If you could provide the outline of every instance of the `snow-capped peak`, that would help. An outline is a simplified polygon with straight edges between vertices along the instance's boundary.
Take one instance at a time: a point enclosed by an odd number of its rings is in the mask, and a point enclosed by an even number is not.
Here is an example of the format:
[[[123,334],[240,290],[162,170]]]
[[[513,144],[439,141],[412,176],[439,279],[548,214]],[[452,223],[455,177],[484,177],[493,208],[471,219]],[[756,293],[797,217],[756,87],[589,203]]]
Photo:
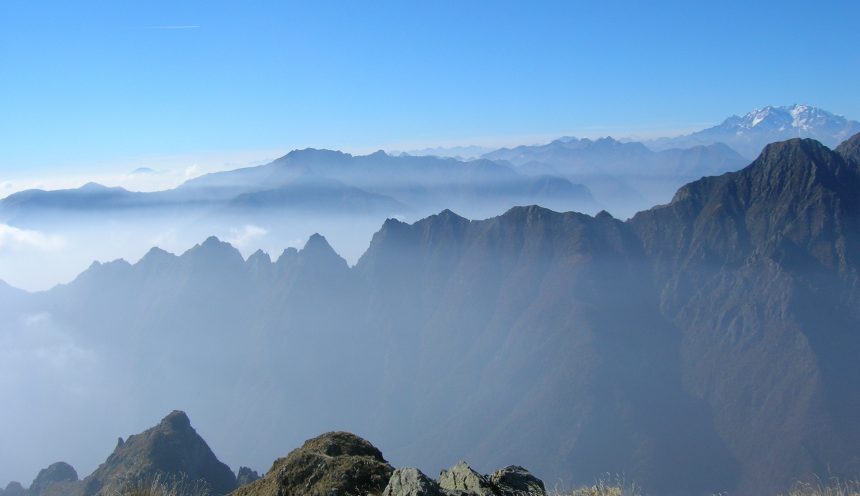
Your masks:
[[[768,106],[753,110],[742,117],[726,120],[723,125],[736,127],[740,130],[749,129],[761,126],[782,130],[792,129],[801,130],[809,130],[813,128],[834,124],[839,125],[844,125],[846,121],[845,117],[839,116],[807,104],[797,104],[790,106]]]
[[[768,106],[756,109],[741,116],[733,115],[716,126],[684,136],[661,140],[658,145],[658,149],[685,147],[722,142],[730,146],[747,158],[755,158],[767,143],[795,138],[810,138],[815,139],[832,148],[860,131],[860,123],[807,104],[795,104],[788,106]]]

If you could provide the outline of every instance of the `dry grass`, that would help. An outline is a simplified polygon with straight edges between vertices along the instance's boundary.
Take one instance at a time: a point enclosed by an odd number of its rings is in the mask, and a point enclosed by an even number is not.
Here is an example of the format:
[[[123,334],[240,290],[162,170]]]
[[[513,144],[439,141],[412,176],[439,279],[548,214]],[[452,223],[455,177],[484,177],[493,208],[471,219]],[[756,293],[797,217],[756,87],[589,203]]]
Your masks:
[[[782,496],[860,496],[860,481],[855,480],[844,481],[834,478],[823,481],[819,480],[809,483],[798,482],[793,485],[789,492]]]
[[[210,492],[207,486],[200,481],[189,482],[186,477],[163,477],[157,474],[156,476],[144,479],[124,482],[117,484],[116,489],[107,493],[117,496],[209,496]]]
[[[627,481],[623,475],[619,475],[605,474],[592,485],[571,490],[557,489],[547,492],[551,496],[642,496],[642,489],[634,482]]]

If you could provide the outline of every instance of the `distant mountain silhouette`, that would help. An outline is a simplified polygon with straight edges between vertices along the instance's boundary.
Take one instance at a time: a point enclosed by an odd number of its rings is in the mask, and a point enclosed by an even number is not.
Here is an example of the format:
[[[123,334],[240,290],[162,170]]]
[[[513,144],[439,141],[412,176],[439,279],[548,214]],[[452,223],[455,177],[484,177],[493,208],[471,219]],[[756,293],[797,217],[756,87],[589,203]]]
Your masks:
[[[130,192],[121,188],[110,188],[91,183],[76,189],[48,191],[30,190],[15,193],[0,201],[0,219],[22,223],[40,215],[68,217],[84,214],[114,215],[144,209],[170,215],[216,209],[211,216],[254,214],[295,210],[310,213],[336,213],[347,218],[365,212],[392,216],[407,213],[425,214],[449,206],[477,213],[494,212],[518,203],[540,203],[554,208],[590,210],[595,206],[588,188],[559,177],[535,177],[518,173],[506,166],[485,160],[466,162],[448,158],[399,156],[395,157],[379,152],[364,156],[353,156],[339,151],[306,149],[293,151],[270,164],[205,175],[188,181],[175,189],[148,193]]]
[[[27,312],[47,312],[83,341],[120,356],[111,375],[151,402],[178,397],[212,413],[212,425],[230,425],[225,456],[238,460],[243,452],[274,452],[281,441],[307,439],[308,433],[346,426],[384,443],[392,460],[431,472],[449,466],[452,454],[466,457],[484,472],[514,460],[533,469],[540,478],[583,484],[606,472],[627,474],[655,494],[773,494],[812,474],[853,476],[860,472],[860,367],[860,184],[860,163],[856,159],[859,135],[833,150],[812,139],[795,139],[770,145],[745,169],[694,181],[679,189],[671,203],[643,211],[624,223],[603,211],[595,216],[524,205],[487,220],[469,220],[447,209],[412,224],[388,218],[356,265],[351,268],[320,235],[312,236],[302,250],[287,249],[275,261],[261,251],[245,260],[234,247],[213,237],[178,257],[154,248],[137,263],[95,264],[70,284],[25,297]],[[236,424],[219,400],[224,395],[251,420]],[[203,183],[219,188],[216,175]],[[354,159],[337,155],[345,168]]]
[[[671,149],[655,152],[638,142],[623,142],[610,138],[593,139],[559,138],[546,145],[520,146],[510,149],[505,148],[483,155],[484,158],[513,164],[519,172],[530,174],[545,174],[561,176],[586,185],[604,205],[613,207],[615,211],[626,212],[647,207],[665,196],[667,200],[676,189],[687,182],[701,177],[737,170],[749,162],[724,144],[697,145],[687,149]]]
[[[692,146],[725,143],[746,157],[755,157],[768,143],[797,137],[815,139],[831,148],[860,131],[860,122],[848,120],[846,118],[809,105],[793,105],[779,107],[769,106],[751,111],[743,116],[731,116],[719,125],[687,135],[674,138],[664,138],[648,142],[648,146],[658,150],[669,148],[687,148]]]
[[[674,149],[654,153],[640,142],[621,142],[609,137],[595,140],[570,138],[560,138],[546,145],[522,146],[511,149],[504,148],[484,155],[486,159],[506,161],[523,168],[535,168],[540,164],[548,167],[551,171],[568,176],[592,175],[597,174],[622,176],[689,177],[697,177],[722,173],[736,168],[747,161],[730,148],[723,144],[701,145],[686,149]]]

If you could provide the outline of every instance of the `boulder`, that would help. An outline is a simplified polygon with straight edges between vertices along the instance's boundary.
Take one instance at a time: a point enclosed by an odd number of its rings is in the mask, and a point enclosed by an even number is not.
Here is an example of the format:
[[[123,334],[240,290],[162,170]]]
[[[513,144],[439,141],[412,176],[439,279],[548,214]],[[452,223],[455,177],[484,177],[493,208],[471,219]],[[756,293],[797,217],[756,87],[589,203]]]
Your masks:
[[[476,496],[499,496],[499,494],[487,477],[484,476],[475,471],[466,463],[462,461],[449,469],[441,472],[439,480],[439,486],[443,489],[453,491],[459,491]]]
[[[523,467],[511,465],[501,469],[495,472],[489,476],[489,480],[496,488],[502,496],[546,496],[545,484]]]
[[[400,468],[395,470],[388,483],[383,493],[383,496],[443,496],[444,494],[436,481],[432,480],[416,468]]]
[[[329,496],[380,495],[388,483],[394,470],[382,456],[382,453],[369,442],[353,434],[345,432],[330,432],[307,441],[299,448],[291,452],[284,458],[277,460],[269,471],[263,478],[236,490],[233,496]]]

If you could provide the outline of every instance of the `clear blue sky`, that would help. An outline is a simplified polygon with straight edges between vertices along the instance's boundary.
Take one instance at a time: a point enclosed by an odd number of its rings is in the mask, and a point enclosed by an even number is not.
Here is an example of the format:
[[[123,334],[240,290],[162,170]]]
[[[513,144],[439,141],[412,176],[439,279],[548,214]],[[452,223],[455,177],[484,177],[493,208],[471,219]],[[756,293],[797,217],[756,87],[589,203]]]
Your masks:
[[[455,1],[451,2],[243,2],[107,1],[53,2],[3,0],[0,4],[0,174],[13,170],[62,167],[150,154],[175,154],[319,146],[366,150],[403,144],[426,145],[501,140],[524,136],[551,136],[575,132],[690,128],[768,104],[808,103],[860,120],[860,45],[857,36],[860,2],[728,2],[500,2]]]

